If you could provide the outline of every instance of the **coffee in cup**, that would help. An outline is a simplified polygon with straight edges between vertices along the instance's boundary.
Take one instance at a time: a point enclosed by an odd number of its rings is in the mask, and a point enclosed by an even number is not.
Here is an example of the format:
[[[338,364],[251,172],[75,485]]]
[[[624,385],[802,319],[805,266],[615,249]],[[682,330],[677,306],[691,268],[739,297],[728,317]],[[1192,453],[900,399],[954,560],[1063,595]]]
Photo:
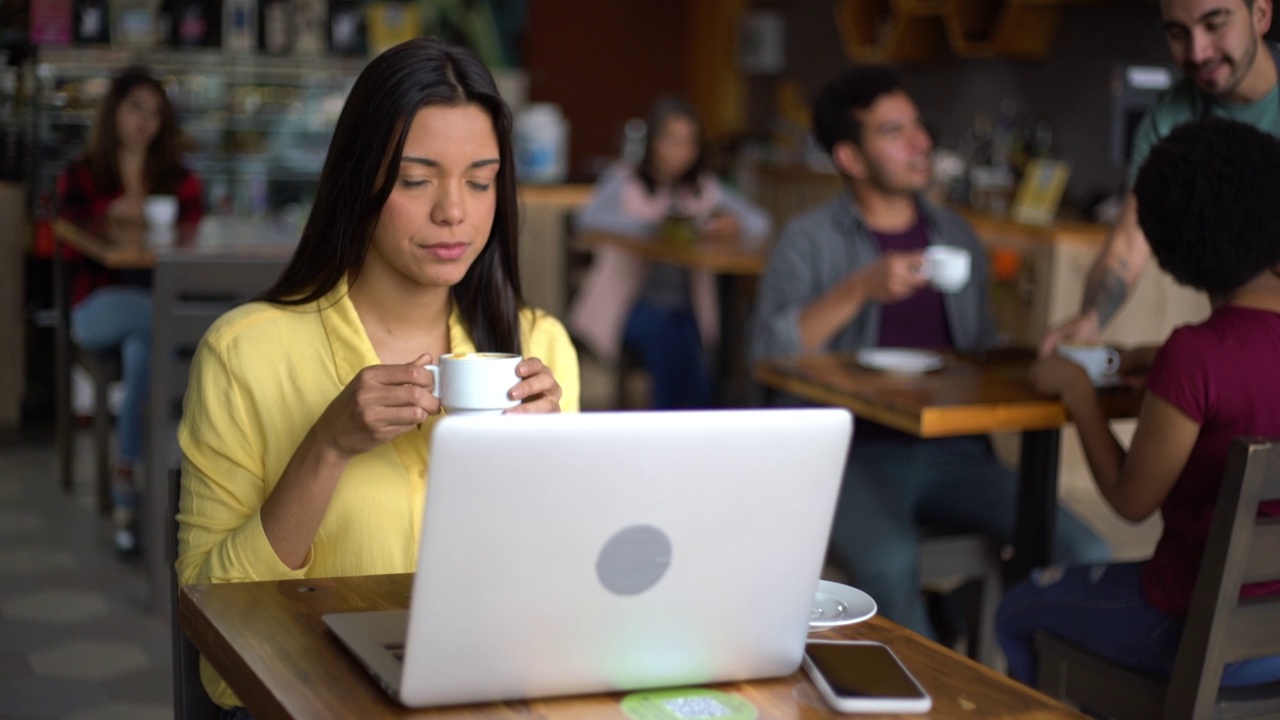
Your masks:
[[[501,414],[503,410],[520,404],[519,400],[510,399],[509,392],[520,380],[516,373],[516,368],[523,358],[516,354],[484,352],[444,354],[437,364],[423,366],[434,375],[433,395],[441,400],[441,404],[450,415],[472,415]]]
[[[1070,344],[1060,344],[1057,349],[1058,353],[1084,368],[1094,386],[1116,384],[1119,378],[1116,374],[1120,366],[1121,359],[1120,354],[1116,349],[1102,345]]]
[[[971,269],[971,255],[966,249],[945,245],[931,245],[924,250],[924,263],[920,272],[937,291],[944,293],[957,293],[968,283]]]

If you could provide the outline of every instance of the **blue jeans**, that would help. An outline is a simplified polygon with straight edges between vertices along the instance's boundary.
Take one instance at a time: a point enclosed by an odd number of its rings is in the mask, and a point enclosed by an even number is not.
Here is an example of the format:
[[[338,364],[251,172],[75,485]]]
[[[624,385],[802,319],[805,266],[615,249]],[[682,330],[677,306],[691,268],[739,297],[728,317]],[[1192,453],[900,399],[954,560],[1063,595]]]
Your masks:
[[[709,364],[702,347],[701,337],[692,312],[672,310],[640,302],[631,310],[624,332],[624,347],[638,352],[651,379],[652,404],[655,409],[706,408],[712,406],[713,388]]]
[[[987,437],[962,437],[923,440],[912,438],[859,441],[854,434],[831,536],[831,547],[836,561],[858,587],[874,597],[882,615],[925,636],[937,639],[919,588],[919,526],[926,525],[959,532],[979,532],[1000,545],[1014,540],[1017,480],[1013,472],[997,463]],[[1102,562],[1111,555],[1104,541],[1073,515],[1059,507],[1055,540],[1055,557],[1080,562]]]
[[[1164,614],[1148,603],[1142,590],[1141,575],[1144,562],[1118,564],[1043,568],[1007,593],[998,612],[997,635],[1007,658],[1010,677],[1034,686],[1037,669],[1034,641],[1035,632],[1043,629],[1070,640],[1111,661],[1157,677],[1170,676],[1183,632],[1183,619]],[[1222,686],[1245,686],[1280,681],[1280,655],[1230,663],[1223,669]]]
[[[119,348],[121,353],[124,395],[118,418],[118,463],[133,466],[141,456],[143,440],[143,410],[149,387],[149,356],[151,340],[152,302],[149,291],[139,286],[103,286],[93,291],[70,312],[70,332],[74,341],[93,353]]]

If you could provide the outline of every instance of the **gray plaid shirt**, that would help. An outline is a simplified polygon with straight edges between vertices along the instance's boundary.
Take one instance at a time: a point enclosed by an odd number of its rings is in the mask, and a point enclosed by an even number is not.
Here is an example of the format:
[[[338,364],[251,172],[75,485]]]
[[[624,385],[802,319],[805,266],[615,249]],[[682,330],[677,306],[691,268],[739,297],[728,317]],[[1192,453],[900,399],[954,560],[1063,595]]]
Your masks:
[[[753,363],[765,358],[802,354],[798,320],[801,311],[852,273],[875,260],[881,251],[848,191],[838,197],[791,220],[780,235],[763,275],[755,308],[750,343],[750,355]],[[998,334],[990,308],[987,253],[966,222],[953,213],[919,199],[930,243],[958,246],[972,253],[971,279],[959,293],[943,295],[947,322],[957,351],[980,351],[994,346]],[[878,345],[882,306],[870,301],[848,325],[834,335],[820,351],[851,351]]]

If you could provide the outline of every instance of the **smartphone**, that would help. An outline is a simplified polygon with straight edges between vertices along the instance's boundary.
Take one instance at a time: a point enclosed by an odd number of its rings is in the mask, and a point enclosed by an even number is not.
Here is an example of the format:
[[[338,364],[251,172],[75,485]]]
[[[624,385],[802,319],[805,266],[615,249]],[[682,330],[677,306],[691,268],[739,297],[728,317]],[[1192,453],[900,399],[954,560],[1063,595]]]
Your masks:
[[[803,666],[822,696],[833,709],[843,713],[924,713],[932,708],[931,698],[886,645],[876,642],[854,641],[815,641],[807,642]]]

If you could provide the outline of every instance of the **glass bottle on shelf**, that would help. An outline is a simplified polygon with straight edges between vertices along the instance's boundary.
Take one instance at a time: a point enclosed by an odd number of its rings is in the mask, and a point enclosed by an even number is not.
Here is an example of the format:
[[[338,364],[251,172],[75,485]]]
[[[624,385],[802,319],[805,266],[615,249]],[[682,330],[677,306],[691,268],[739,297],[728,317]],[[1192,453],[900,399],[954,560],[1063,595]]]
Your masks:
[[[229,53],[240,54],[250,54],[257,46],[258,29],[257,4],[256,0],[223,0],[223,49]]]

